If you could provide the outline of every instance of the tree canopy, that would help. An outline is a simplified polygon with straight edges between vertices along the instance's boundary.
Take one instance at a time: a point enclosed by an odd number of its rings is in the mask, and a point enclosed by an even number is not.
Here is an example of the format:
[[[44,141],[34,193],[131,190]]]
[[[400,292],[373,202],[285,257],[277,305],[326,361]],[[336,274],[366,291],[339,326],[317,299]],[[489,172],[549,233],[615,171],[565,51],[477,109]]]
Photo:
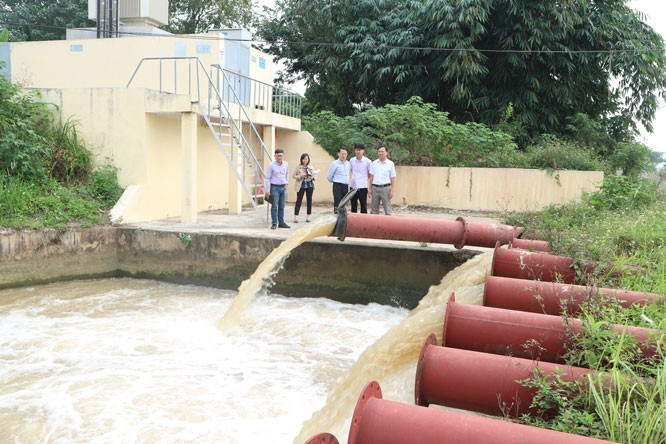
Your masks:
[[[0,22],[10,29],[12,41],[60,40],[65,38],[67,28],[94,26],[94,22],[88,20],[88,0],[0,0]],[[212,28],[227,27],[250,27],[254,25],[255,17],[252,0],[169,0],[169,23],[164,29],[177,34],[188,34],[205,32]]]
[[[212,28],[229,27],[241,27],[248,28],[253,25],[255,17],[251,0],[170,0],[169,7],[169,25],[164,29],[177,34],[192,34],[205,32]]]
[[[565,0],[554,2],[536,2],[532,0],[277,0],[276,6],[259,27],[264,49],[286,64],[286,81],[304,78],[307,88],[306,96],[313,110],[331,110],[340,115],[350,114],[359,106],[406,102],[409,97],[419,95],[458,122],[474,121],[496,125],[511,108],[513,123],[531,135],[546,133],[560,134],[566,131],[566,119],[581,113],[600,123],[618,140],[634,134],[638,123],[650,129],[659,98],[666,90],[666,61],[663,38],[643,22],[641,15],[627,6],[627,0]]]
[[[9,40],[14,41],[60,40],[65,38],[67,28],[86,27],[94,26],[92,21],[88,20],[88,0],[0,0],[0,22],[11,31]]]

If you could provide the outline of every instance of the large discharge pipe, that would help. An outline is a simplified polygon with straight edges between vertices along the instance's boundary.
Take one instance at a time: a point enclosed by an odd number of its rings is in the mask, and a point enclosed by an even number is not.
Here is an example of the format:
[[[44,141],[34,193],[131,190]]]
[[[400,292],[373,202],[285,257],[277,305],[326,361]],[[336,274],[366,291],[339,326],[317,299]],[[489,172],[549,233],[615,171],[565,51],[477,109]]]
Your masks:
[[[549,282],[494,276],[486,276],[483,299],[483,305],[492,307],[554,315],[559,315],[564,312],[571,314],[576,314],[580,313],[582,305],[591,300],[603,299],[613,301],[626,308],[634,304],[641,305],[662,301],[664,297],[658,294],[615,289]]]
[[[496,276],[537,280],[553,282],[561,282],[569,284],[575,283],[581,280],[580,278],[590,274],[594,271],[595,265],[591,263],[581,264],[577,270],[574,266],[574,259],[570,257],[558,256],[542,252],[533,252],[516,249],[501,248],[499,244],[495,248],[492,264],[491,275]]]
[[[431,243],[451,244],[458,249],[468,246],[487,247],[492,249],[498,242],[502,245],[508,244],[519,234],[522,228],[505,225],[468,222],[462,217],[452,220],[401,217],[356,213],[348,213],[344,207],[338,207],[338,218],[332,234],[342,241],[350,237],[422,242]]]
[[[522,384],[518,381],[530,380],[536,376],[570,382],[579,381],[584,388],[588,380],[584,375],[600,373],[586,368],[560,365],[552,363],[445,347],[437,346],[435,335],[430,333],[424,342],[418,361],[415,382],[415,400],[417,405],[426,406],[432,404],[473,411],[490,415],[517,417],[526,412],[538,412],[531,405],[533,399],[538,390],[537,386]]]
[[[453,293],[449,299],[445,313],[442,340],[442,346],[501,355],[508,355],[526,359],[538,360],[555,363],[564,363],[564,354],[574,346],[574,336],[583,333],[583,321],[573,318],[488,307],[456,303]],[[664,332],[658,330],[617,324],[609,324],[608,328],[616,333],[619,337],[623,335],[635,342],[638,347],[645,356],[656,357],[658,343]]]
[[[484,417],[456,412],[411,405],[382,399],[381,387],[374,381],[368,383],[360,395],[353,415],[349,435],[348,444],[459,444],[482,443],[505,444],[611,444],[607,441],[591,438]]]
[[[546,252],[547,253],[552,251],[547,241],[540,240],[536,240],[520,238],[514,238],[509,245],[509,248],[514,248],[526,250],[531,251]]]
[[[325,433],[319,433],[309,438],[304,444],[339,444],[338,439],[333,435],[329,433],[323,432]]]

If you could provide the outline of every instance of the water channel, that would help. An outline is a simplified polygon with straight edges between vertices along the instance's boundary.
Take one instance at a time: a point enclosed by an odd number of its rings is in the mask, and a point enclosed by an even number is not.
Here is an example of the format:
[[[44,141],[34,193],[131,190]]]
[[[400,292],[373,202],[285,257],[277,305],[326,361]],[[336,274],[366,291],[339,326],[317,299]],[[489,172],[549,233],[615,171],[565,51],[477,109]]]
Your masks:
[[[134,279],[87,280],[0,291],[0,442],[23,443],[302,443],[313,434],[326,431],[346,442],[350,419],[361,388],[370,380],[380,381],[385,399],[413,403],[414,372],[422,341],[429,332],[441,335],[446,300],[452,291],[462,303],[481,303],[483,282],[491,261],[491,253],[481,254],[446,275],[438,286],[432,286],[414,311],[376,304],[348,305],[322,298],[294,299],[270,293],[267,288],[290,250],[332,228],[325,222],[297,231],[264,261],[253,276],[241,285],[239,292]]]

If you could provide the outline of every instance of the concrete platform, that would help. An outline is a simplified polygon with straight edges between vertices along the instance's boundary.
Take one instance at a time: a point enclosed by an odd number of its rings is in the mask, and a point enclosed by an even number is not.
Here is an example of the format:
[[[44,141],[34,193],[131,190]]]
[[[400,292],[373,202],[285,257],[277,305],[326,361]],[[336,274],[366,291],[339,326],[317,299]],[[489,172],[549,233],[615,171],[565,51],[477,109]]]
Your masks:
[[[199,213],[197,223],[183,224],[179,218],[171,218],[143,223],[129,224],[123,224],[122,227],[131,227],[159,231],[185,233],[216,234],[229,234],[274,239],[287,239],[293,232],[306,225],[303,208],[299,217],[299,223],[293,223],[293,217],[294,206],[288,204],[285,209],[285,220],[291,228],[271,230],[266,220],[270,221],[270,216],[267,205],[260,206],[258,212],[251,208],[246,209],[239,215],[232,215],[225,211],[216,211]],[[402,217],[436,219],[454,220],[458,217],[463,217],[469,221],[492,224],[501,224],[496,214],[486,214],[466,212],[453,212],[444,209],[431,207],[393,207],[393,217]],[[354,238],[347,238],[343,243],[350,244],[420,247],[419,243],[411,242]],[[311,217],[312,221],[319,217],[335,217],[332,209],[332,205],[314,205]],[[340,243],[335,237],[321,237],[312,242],[327,242]],[[431,244],[427,247],[438,249],[452,249],[453,245],[439,244]],[[464,247],[480,251],[487,251],[491,249],[480,247]]]

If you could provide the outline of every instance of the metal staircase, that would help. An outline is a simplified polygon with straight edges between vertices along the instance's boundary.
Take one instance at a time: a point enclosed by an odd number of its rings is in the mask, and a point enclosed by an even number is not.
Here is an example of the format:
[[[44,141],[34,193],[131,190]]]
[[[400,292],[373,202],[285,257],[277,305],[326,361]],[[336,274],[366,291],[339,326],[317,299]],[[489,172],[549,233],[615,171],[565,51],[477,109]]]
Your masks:
[[[159,92],[178,94],[188,94],[195,97],[199,112],[207,124],[237,178],[245,197],[251,204],[258,215],[268,224],[268,214],[262,215],[259,208],[263,206],[265,172],[263,166],[263,162],[270,163],[272,157],[265,145],[262,138],[243,104],[243,99],[236,89],[231,78],[232,74],[217,65],[212,65],[209,72],[198,57],[160,57],[158,58],[142,58],[127,85],[131,86],[143,63],[159,63]],[[248,139],[256,139],[260,147],[255,154]],[[173,72],[163,70],[163,64],[173,62]]]

